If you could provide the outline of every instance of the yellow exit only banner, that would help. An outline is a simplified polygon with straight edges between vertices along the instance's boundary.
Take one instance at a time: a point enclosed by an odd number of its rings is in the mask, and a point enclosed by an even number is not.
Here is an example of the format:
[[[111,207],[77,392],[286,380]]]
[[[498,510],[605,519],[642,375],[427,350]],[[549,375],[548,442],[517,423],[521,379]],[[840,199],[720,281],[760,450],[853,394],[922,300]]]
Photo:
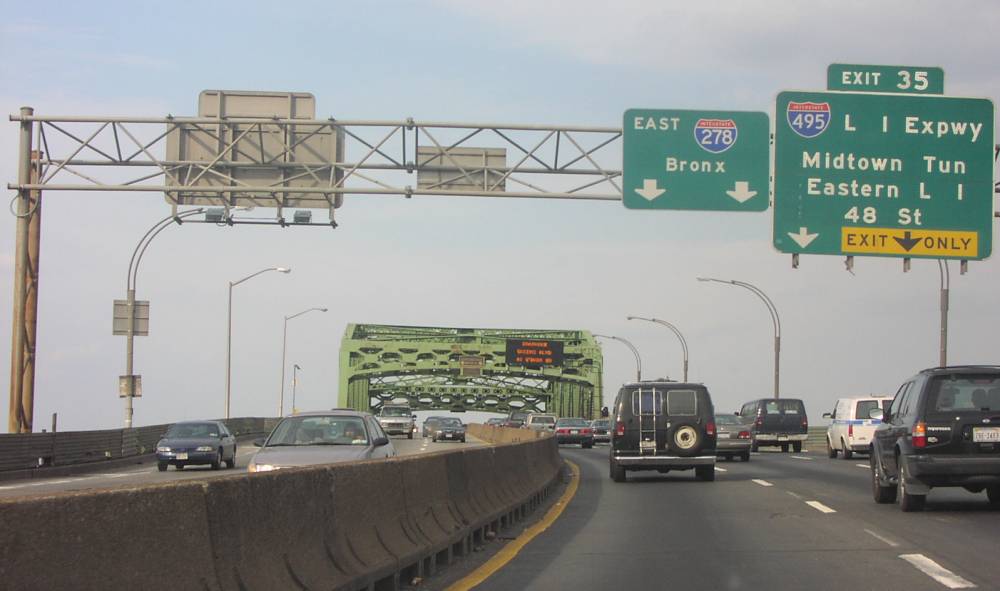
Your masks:
[[[853,227],[842,227],[841,248],[844,253],[901,255],[906,256],[940,256],[976,258],[978,253],[978,232],[883,228]]]

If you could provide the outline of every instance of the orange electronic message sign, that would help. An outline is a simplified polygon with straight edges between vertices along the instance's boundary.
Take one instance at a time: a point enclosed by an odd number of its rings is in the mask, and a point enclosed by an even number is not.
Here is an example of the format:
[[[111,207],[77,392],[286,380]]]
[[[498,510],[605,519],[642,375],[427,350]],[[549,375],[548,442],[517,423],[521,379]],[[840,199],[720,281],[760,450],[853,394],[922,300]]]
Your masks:
[[[542,339],[506,339],[506,364],[511,365],[518,365],[539,367],[544,366],[562,366],[564,359],[564,341],[558,341]]]

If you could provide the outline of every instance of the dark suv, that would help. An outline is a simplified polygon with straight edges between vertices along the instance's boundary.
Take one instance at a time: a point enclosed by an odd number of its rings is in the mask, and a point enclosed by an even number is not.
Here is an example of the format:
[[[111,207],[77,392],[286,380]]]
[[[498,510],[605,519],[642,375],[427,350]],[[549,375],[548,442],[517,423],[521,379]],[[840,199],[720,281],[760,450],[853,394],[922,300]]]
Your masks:
[[[785,398],[779,399],[766,398],[746,402],[737,414],[751,424],[751,451],[756,452],[760,446],[780,446],[782,452],[788,452],[790,445],[794,452],[800,452],[808,434],[808,421],[804,405],[801,399]]]
[[[674,470],[688,470],[693,468],[698,479],[706,481],[714,481],[716,454],[716,433],[713,404],[708,390],[701,384],[660,381],[628,383],[620,389],[611,412],[612,425],[610,459],[610,477],[616,482],[626,481],[626,472],[632,470],[655,470],[664,473]]]
[[[875,432],[871,457],[871,477],[874,500],[878,503],[898,502],[903,511],[921,510],[932,487],[963,487],[976,494],[985,490],[993,507],[1000,507],[1000,366],[959,366],[928,369],[920,372],[900,387],[887,412],[877,409],[872,410],[872,418],[883,418]]]

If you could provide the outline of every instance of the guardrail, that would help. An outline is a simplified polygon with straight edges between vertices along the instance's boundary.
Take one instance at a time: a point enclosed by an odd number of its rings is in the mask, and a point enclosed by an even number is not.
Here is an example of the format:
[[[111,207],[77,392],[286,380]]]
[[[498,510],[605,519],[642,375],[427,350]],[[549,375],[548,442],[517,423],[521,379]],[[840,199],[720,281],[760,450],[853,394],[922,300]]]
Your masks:
[[[366,462],[310,467],[103,491],[65,493],[39,498],[0,500],[0,548],[0,582],[12,589],[51,589],[55,588],[252,590],[257,589],[397,589],[401,582],[428,575],[487,540],[491,533],[516,521],[540,504],[556,482],[563,464],[552,435],[471,426],[468,433],[496,445]]]
[[[0,472],[62,466],[67,466],[140,456],[146,454],[153,453],[156,443],[162,434],[169,428],[170,424],[163,424],[130,429],[55,432],[50,433],[0,434]],[[234,435],[238,436],[268,433],[278,419],[253,417],[229,419],[223,421]]]

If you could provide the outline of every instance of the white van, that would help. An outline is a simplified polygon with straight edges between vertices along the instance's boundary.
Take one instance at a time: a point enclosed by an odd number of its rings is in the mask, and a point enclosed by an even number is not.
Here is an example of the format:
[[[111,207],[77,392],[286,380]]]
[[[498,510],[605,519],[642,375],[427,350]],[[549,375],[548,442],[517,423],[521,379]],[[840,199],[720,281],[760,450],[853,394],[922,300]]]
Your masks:
[[[822,417],[833,419],[827,430],[827,452],[829,458],[836,458],[838,453],[842,453],[844,459],[851,459],[855,452],[868,453],[876,427],[880,424],[882,420],[870,418],[870,412],[878,407],[884,411],[888,409],[893,399],[891,396],[877,395],[870,395],[861,397],[843,398],[839,399],[832,413],[824,413]]]
[[[549,414],[533,413],[528,415],[526,420],[525,427],[537,430],[546,430],[555,431],[556,416]]]

